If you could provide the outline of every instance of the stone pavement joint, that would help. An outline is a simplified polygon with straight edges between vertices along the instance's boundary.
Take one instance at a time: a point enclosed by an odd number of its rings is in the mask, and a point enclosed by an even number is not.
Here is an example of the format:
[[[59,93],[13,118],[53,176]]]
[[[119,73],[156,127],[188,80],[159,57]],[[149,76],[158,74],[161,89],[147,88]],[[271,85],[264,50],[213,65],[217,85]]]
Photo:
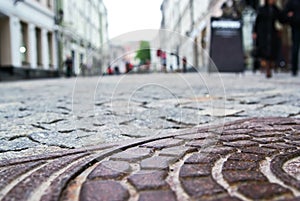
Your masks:
[[[99,200],[137,200],[141,201],[162,200],[170,201],[175,200],[207,200],[211,201],[224,200],[300,200],[300,145],[300,119],[277,117],[270,118],[257,118],[243,119],[225,124],[221,133],[216,137],[215,142],[203,147],[201,143],[204,139],[200,136],[211,137],[212,130],[205,127],[194,128],[181,132],[116,143],[45,154],[41,155],[5,160],[0,161],[0,200],[78,200],[82,201]],[[196,147],[192,142],[199,143]]]

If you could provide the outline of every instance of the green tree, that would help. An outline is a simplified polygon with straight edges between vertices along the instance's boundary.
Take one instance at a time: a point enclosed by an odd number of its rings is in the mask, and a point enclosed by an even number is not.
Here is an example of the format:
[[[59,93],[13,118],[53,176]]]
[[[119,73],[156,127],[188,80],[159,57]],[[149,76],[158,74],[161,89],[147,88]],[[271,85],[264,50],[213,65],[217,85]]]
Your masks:
[[[136,54],[135,58],[140,60],[140,64],[142,64],[142,65],[147,63],[148,60],[150,63],[151,59],[150,44],[148,41],[141,41],[140,43],[140,47]]]

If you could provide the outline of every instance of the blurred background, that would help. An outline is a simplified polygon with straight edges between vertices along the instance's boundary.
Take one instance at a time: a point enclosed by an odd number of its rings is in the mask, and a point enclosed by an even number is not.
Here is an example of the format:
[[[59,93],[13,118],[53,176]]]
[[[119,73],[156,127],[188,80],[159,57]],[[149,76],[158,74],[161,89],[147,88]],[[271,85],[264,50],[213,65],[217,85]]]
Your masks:
[[[0,0],[0,81],[9,80],[71,76],[94,76],[126,73],[131,71],[136,73],[198,71],[209,72],[209,59],[213,58],[215,63],[220,66],[220,71],[229,72],[240,72],[253,69],[254,61],[251,54],[253,50],[252,29],[255,20],[258,7],[263,4],[264,0],[156,0],[150,1],[142,0]],[[181,38],[169,37],[168,32],[158,33],[156,37],[160,42],[160,47],[153,46],[151,38],[140,38],[136,41],[119,42],[118,36],[142,29],[151,29],[155,30],[164,29],[190,39],[192,43]],[[277,24],[281,37],[281,55],[278,64],[283,71],[289,71],[290,26]],[[287,0],[278,0],[277,5],[282,8]],[[231,59],[226,56],[225,52],[230,53]],[[219,21],[214,24],[212,19]],[[221,67],[228,61],[227,66]],[[234,33],[231,29],[237,29]],[[70,70],[67,65],[71,65]]]

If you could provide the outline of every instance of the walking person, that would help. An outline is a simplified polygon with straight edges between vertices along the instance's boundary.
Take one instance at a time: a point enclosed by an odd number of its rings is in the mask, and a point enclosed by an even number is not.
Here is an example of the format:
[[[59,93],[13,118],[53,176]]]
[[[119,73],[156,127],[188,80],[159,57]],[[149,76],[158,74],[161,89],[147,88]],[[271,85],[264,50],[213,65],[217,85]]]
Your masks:
[[[187,58],[185,56],[182,58],[183,72],[184,73],[188,72],[187,71]]]
[[[297,76],[298,72],[299,57],[300,39],[300,0],[288,0],[288,1],[285,7],[284,12],[287,18],[288,23],[291,25],[292,31],[292,74],[293,76]]]
[[[261,60],[261,65],[265,70],[267,79],[268,78],[272,77],[272,68],[274,68],[276,59],[277,59],[278,55],[278,32],[275,27],[275,23],[277,20],[281,20],[281,12],[275,4],[277,0],[265,0],[265,5],[259,8],[253,30],[253,38],[256,42],[256,54]]]
[[[68,78],[72,76],[73,72],[73,62],[72,57],[68,56],[67,57],[65,61],[66,71],[66,75]]]

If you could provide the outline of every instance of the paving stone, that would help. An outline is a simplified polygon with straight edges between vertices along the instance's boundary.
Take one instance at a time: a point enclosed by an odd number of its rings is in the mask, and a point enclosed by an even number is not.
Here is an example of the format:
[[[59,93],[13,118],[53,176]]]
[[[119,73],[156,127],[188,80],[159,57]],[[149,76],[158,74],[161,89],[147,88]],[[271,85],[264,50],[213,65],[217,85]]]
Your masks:
[[[181,179],[181,182],[182,186],[188,195],[189,195],[194,198],[200,197],[206,195],[214,195],[220,193],[225,192],[224,189],[215,182],[213,181],[211,177],[197,177],[190,179]]]
[[[275,137],[284,137],[285,135],[280,132],[265,132],[261,131],[263,132],[257,132],[249,133],[249,135],[257,138],[262,137],[260,138]]]
[[[183,140],[173,139],[165,139],[161,140],[148,143],[144,145],[141,146],[144,147],[158,149],[168,148],[180,145],[184,143],[184,141]]]
[[[10,141],[4,140],[0,140],[0,152],[13,151],[23,150],[26,149],[38,146],[39,144],[39,143],[32,141],[29,138],[25,137],[21,137]]]
[[[256,142],[248,140],[239,140],[241,141],[227,142],[223,142],[223,146],[224,145],[232,147],[241,148],[254,146],[258,146],[259,144]]]
[[[101,162],[88,176],[88,180],[89,178],[90,180],[98,178],[103,179],[120,179],[126,175],[130,173],[131,168],[129,164],[129,163],[122,161],[103,161],[105,162]]]
[[[262,104],[267,105],[276,105],[285,103],[287,101],[286,97],[278,96],[279,97],[274,97],[263,99],[259,102]]]
[[[244,111],[242,110],[226,109],[218,108],[210,109],[212,108],[208,109],[205,108],[203,111],[200,111],[201,115],[206,116],[206,115],[209,116],[223,117],[236,115]]]
[[[200,140],[210,138],[218,138],[219,135],[211,132],[202,133],[200,132],[198,133],[196,133],[185,135],[176,136],[175,139],[191,140]]]
[[[260,103],[261,100],[260,97],[246,97],[244,98],[242,97],[238,99],[241,104],[248,104],[252,105],[255,104]]]
[[[184,156],[187,153],[197,151],[195,150],[197,149],[188,147],[184,147],[178,146],[180,147],[173,147],[164,149],[158,154],[161,156],[165,156],[176,157],[180,158]]]
[[[200,151],[203,153],[217,154],[222,155],[226,155],[230,153],[236,152],[236,149],[232,147],[228,147],[216,146],[212,146],[214,147],[209,147],[201,149]]]
[[[259,164],[256,162],[243,161],[231,160],[227,160],[224,164],[223,168],[222,169],[223,171],[230,170],[258,170],[259,168]]]
[[[223,197],[210,199],[210,201],[241,201],[241,200],[235,197],[229,196],[225,196]]]
[[[140,114],[143,116],[139,116],[137,117],[133,120],[127,123],[128,126],[133,127],[139,128],[140,127],[146,127],[154,129],[159,131],[159,130],[176,128],[180,129],[181,128],[186,128],[186,126],[178,124],[175,122],[168,121],[160,118],[158,117],[156,118],[152,116],[153,111],[152,110],[148,110],[150,114]],[[159,111],[158,112],[159,114]]]
[[[299,134],[300,125],[296,124],[298,125],[292,125],[292,129],[298,131]],[[300,118],[295,119],[298,120]]]
[[[137,148],[132,148],[116,154],[111,157],[111,160],[117,160],[122,161],[135,162],[151,156],[153,151],[151,149],[139,147]]]
[[[178,124],[188,125],[193,126],[201,124],[208,123],[211,119],[212,118],[204,114],[197,110],[180,108],[168,108],[170,109],[166,109],[164,113],[163,111],[163,114],[168,114],[163,116],[166,120],[170,121],[175,122]]]
[[[172,163],[176,161],[177,160],[172,157],[160,156],[156,156],[142,160],[140,165],[141,167],[141,169],[146,169],[144,170],[151,169],[158,169],[167,170]]]
[[[287,140],[294,141],[300,141],[300,135],[298,134],[292,134],[294,135],[290,135],[283,137]]]
[[[76,134],[72,133],[72,131],[71,131],[67,133],[51,132],[52,131],[47,132],[43,131],[44,132],[35,132],[30,134],[29,136],[34,140],[41,143],[54,146],[59,146],[69,148],[75,148],[76,145],[78,145],[78,141],[81,142],[77,138]],[[64,140],[67,139],[69,140]],[[82,146],[77,146],[80,147]]]
[[[262,144],[262,148],[264,147],[274,149],[286,151],[288,150],[292,150],[297,148],[297,145],[293,145],[293,143],[290,144],[279,142],[275,143],[270,143],[263,145]]]
[[[208,138],[209,139],[197,140],[191,141],[186,144],[186,146],[190,146],[193,147],[207,149],[205,148],[213,147],[218,145],[218,139],[214,139]]]
[[[129,192],[119,183],[114,181],[88,181],[83,184],[80,194],[80,201],[84,201],[107,200],[114,200],[123,201],[128,200],[129,196]]]
[[[252,140],[261,144],[275,143],[280,142],[284,142],[284,140],[282,138],[278,137],[269,137],[265,138],[255,138]]]
[[[287,144],[288,144],[298,147],[300,146],[300,140],[298,141],[287,142]]]
[[[254,131],[251,129],[242,129],[238,127],[235,125],[231,126],[225,127],[222,133],[222,135],[234,135],[232,134],[239,135],[244,135],[242,134],[246,135],[251,133]]]
[[[169,190],[170,191],[147,191],[141,192],[138,200],[141,201],[173,201],[177,201],[176,196],[174,192]]]
[[[228,142],[237,141],[246,140],[250,140],[251,138],[250,136],[242,134],[235,134],[231,135],[223,135],[219,137],[220,142],[221,141]]]
[[[277,125],[274,129],[275,132],[287,133],[287,132],[295,130],[294,129],[293,127],[295,126],[291,125],[287,126],[288,125],[278,125],[280,126]]]
[[[293,126],[297,124],[297,119],[287,118],[280,117],[276,116],[278,117],[271,117],[265,118],[263,119],[266,124],[271,125],[277,125],[282,126],[286,125],[291,126],[291,125]]]
[[[100,127],[104,125],[119,125],[125,122],[129,122],[134,120],[134,118],[131,118],[127,116],[123,117],[124,116],[119,116],[115,115],[112,111],[106,108],[100,107],[102,108],[96,108],[95,111],[95,118],[93,118],[91,122],[96,126],[100,126]]]
[[[277,184],[271,183],[247,183],[249,184],[245,184],[238,187],[238,191],[243,194],[247,197],[254,200],[269,200],[273,199],[277,196],[281,196],[285,195],[286,198],[290,197],[291,199],[292,195],[292,192],[289,190]]]
[[[213,154],[209,153],[205,154],[207,153],[196,153],[194,154],[188,158],[185,162],[187,164],[197,164],[201,163],[208,164],[212,164],[218,160],[219,158],[220,160],[220,155]]]
[[[246,171],[242,170],[238,171],[236,170],[234,171],[223,171],[223,174],[224,178],[229,184],[233,184],[241,182],[245,182],[258,181],[260,182],[267,181],[267,178],[261,173],[257,171]]]
[[[278,150],[269,148],[257,147],[246,147],[241,150],[244,153],[258,154],[259,155],[270,156],[276,153],[278,153]]]
[[[258,161],[264,160],[265,157],[258,154],[246,153],[234,153],[231,155],[230,156],[228,160],[246,161],[251,161],[260,162]]]
[[[111,135],[114,133],[112,132],[118,133],[118,135],[127,137],[132,138],[139,138],[153,136],[153,137],[159,134],[159,130],[147,127],[143,127],[134,125],[130,123],[127,124],[129,125],[125,125],[115,126],[117,129],[117,131],[110,132],[113,130],[107,130],[107,134]],[[140,132],[135,132],[138,130]],[[109,128],[108,126],[107,128]]]
[[[151,170],[149,171],[140,171],[128,177],[128,181],[139,191],[146,190],[150,190],[167,189],[170,187],[169,186],[167,182],[165,180],[168,175],[166,171]]]
[[[41,130],[36,128],[33,128],[30,124],[30,126],[22,124],[17,125],[5,125],[2,120],[2,123],[0,127],[6,127],[1,130],[3,131],[0,131],[0,140],[11,140],[16,139],[19,137],[23,136],[23,137],[28,135],[30,132],[35,131],[37,132]]]
[[[179,175],[179,177],[194,177],[207,176],[211,175],[212,167],[212,165],[208,164],[183,164],[183,165],[180,170]]]
[[[289,117],[291,115],[299,114],[300,110],[300,107],[297,107],[289,105],[271,105],[273,106],[266,107],[261,110],[262,112],[266,112],[270,115],[265,115],[268,116],[272,116]]]
[[[276,134],[277,129],[276,131],[276,127],[275,129],[274,127],[267,124],[262,124],[264,125],[259,125],[253,129],[258,132],[268,132],[266,133],[275,132]]]

